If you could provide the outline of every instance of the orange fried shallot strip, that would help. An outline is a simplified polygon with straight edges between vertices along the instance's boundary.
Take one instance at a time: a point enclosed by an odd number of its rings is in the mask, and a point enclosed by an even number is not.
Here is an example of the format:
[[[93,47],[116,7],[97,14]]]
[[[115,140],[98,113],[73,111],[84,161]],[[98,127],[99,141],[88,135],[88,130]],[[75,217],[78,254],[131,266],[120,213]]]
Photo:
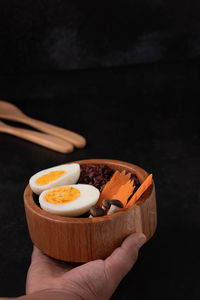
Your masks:
[[[99,201],[98,199],[97,205],[101,206],[102,204],[103,199],[107,199],[111,200],[113,196],[114,195],[116,194],[121,186],[125,184],[129,181],[131,175],[130,173],[126,174],[125,175],[125,171],[121,172],[121,174],[117,169],[113,175],[110,180],[106,183],[103,189],[100,194]]]
[[[125,183],[125,184],[121,186],[117,192],[112,198],[112,199],[116,199],[121,201],[122,202],[124,207],[126,206],[128,199],[131,195],[132,194],[135,187],[136,186],[133,186],[134,181],[129,180],[129,181]]]
[[[152,183],[152,174],[150,174],[144,181],[140,186],[138,189],[133,195],[127,204],[126,207],[127,208],[133,205],[141,196],[147,189]]]

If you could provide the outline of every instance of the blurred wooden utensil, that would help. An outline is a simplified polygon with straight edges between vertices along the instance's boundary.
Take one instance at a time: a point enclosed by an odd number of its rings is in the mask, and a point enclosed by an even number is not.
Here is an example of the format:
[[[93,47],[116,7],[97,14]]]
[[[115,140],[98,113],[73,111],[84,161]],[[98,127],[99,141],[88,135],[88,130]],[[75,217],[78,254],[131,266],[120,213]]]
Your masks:
[[[53,150],[63,153],[68,153],[72,152],[74,148],[72,144],[64,140],[54,136],[47,134],[34,131],[28,129],[24,129],[8,125],[1,121],[0,122],[0,132],[7,133],[18,137],[35,143]]]
[[[49,124],[45,122],[34,119],[26,115],[17,107],[11,103],[4,101],[0,101],[0,118],[6,119],[8,120],[17,121],[31,126],[37,129],[47,133],[51,134],[69,142],[78,148],[83,148],[86,144],[86,139],[80,135],[76,133],[66,129],[53,125]]]

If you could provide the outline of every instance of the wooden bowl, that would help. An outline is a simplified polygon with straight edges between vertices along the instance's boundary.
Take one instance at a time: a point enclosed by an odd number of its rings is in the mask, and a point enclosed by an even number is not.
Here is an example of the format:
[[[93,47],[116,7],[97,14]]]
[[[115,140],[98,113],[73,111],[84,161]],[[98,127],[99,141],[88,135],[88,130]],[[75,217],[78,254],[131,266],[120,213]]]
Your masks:
[[[97,259],[103,259],[110,255],[115,248],[121,245],[122,241],[130,234],[136,232],[143,232],[146,236],[148,241],[151,238],[155,231],[157,224],[156,204],[155,187],[153,183],[142,196],[133,207],[123,209],[111,215],[101,217],[89,218],[77,218],[58,216],[49,213],[43,210],[35,203],[33,193],[29,185],[26,188],[24,194],[24,203],[29,232],[32,242],[44,253],[51,257],[64,261],[73,262],[86,262]],[[115,170],[127,170],[137,175],[141,184],[148,175],[145,170],[133,164],[121,161],[106,159],[90,159],[88,160],[75,161],[81,165],[90,163],[95,164],[104,164]]]

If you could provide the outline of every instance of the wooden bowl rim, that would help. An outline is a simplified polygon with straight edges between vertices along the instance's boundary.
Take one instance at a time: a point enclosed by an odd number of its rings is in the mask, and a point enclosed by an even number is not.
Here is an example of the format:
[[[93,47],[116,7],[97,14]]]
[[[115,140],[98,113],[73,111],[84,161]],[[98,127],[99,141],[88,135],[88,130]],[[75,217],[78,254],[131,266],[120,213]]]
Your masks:
[[[46,211],[41,209],[35,202],[33,198],[33,192],[31,189],[29,183],[26,187],[24,193],[24,205],[35,214],[39,215],[43,218],[51,220],[51,221],[69,223],[79,223],[83,224],[100,222],[112,220],[122,214],[127,214],[130,210],[134,210],[148,199],[152,194],[155,187],[153,181],[152,185],[145,192],[141,197],[138,203],[128,208],[121,209],[121,210],[113,214],[100,217],[87,218],[89,217],[84,218],[60,216],[49,213]],[[134,164],[123,161],[110,159],[100,159],[97,158],[93,159],[89,159],[74,161],[65,164],[73,163],[86,164],[92,163],[90,164],[107,164],[115,166],[117,165],[123,167],[127,167],[131,168],[135,171],[137,176],[137,172],[142,172],[147,178],[148,173],[140,167]]]

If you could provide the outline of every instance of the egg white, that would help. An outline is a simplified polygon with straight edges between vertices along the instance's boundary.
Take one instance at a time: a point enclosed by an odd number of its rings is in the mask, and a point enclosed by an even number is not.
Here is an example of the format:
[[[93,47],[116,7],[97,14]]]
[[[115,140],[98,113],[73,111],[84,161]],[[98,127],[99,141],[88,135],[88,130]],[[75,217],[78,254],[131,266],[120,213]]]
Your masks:
[[[53,187],[57,187],[63,185],[75,184],[78,180],[80,176],[80,165],[76,163],[72,163],[70,164],[64,164],[46,169],[39,172],[32,176],[29,181],[30,186],[32,190],[35,194],[39,195],[44,191]],[[45,185],[38,185],[36,182],[37,179],[44,175],[52,171],[66,171],[66,173],[57,179]]]
[[[55,204],[47,202],[44,198],[44,197],[46,193],[55,188],[52,188],[48,190],[42,192],[39,197],[39,201],[41,208],[53,214],[54,214],[62,216],[74,217],[79,216],[87,212],[92,206],[96,204],[99,198],[100,194],[99,190],[95,187],[91,185],[85,184],[76,184],[74,185],[69,185],[72,187],[77,189],[81,192],[80,193],[79,197],[72,201],[68,203],[64,204]]]

